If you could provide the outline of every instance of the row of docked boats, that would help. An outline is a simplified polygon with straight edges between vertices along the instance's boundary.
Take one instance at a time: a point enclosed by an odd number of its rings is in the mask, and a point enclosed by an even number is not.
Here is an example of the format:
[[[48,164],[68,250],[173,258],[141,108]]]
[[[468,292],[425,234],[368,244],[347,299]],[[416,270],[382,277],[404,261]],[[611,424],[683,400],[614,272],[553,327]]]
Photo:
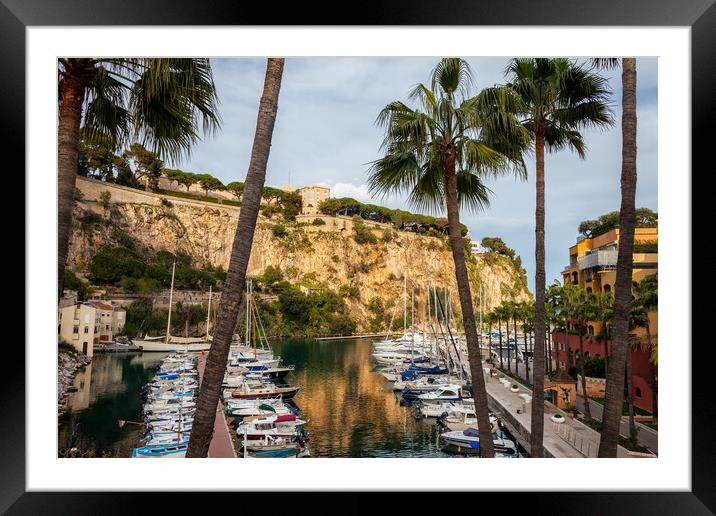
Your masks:
[[[478,426],[474,400],[472,396],[470,368],[468,364],[466,344],[451,327],[451,319],[447,291],[442,299],[437,290],[431,288],[428,294],[427,331],[415,331],[414,327],[407,329],[407,295],[404,296],[404,333],[392,338],[388,334],[385,339],[374,342],[372,356],[376,364],[376,371],[383,375],[403,404],[411,405],[416,417],[421,419],[432,418],[440,431],[439,438],[444,452],[463,455],[479,455],[481,431]],[[490,414],[490,428],[481,433],[490,435],[497,457],[514,458],[521,456],[517,446],[496,416]]]
[[[243,343],[232,346],[228,359],[223,383],[222,400],[227,415],[241,445],[241,456],[249,458],[297,458],[311,456],[307,446],[308,434],[304,427],[309,420],[302,418],[300,410],[293,400],[300,390],[300,386],[288,385],[284,377],[295,368],[291,365],[283,365],[279,356],[275,356],[268,340],[257,308],[253,302],[252,284],[249,280],[247,287],[246,330]]]
[[[143,393],[144,400],[143,415],[146,430],[142,438],[142,445],[132,450],[132,458],[182,458],[186,454],[196,406],[195,398],[198,391],[199,380],[197,368],[197,356],[187,353],[174,353],[164,358],[153,378],[145,387]]]
[[[303,426],[309,421],[303,418],[299,409],[293,400],[301,387],[286,384],[283,377],[294,368],[281,365],[281,359],[274,354],[266,340],[260,350],[255,346],[252,350],[242,346],[231,351],[223,384],[222,399],[227,416],[241,446],[242,457],[265,458],[291,458],[308,457],[310,453],[307,445],[308,433]]]
[[[293,399],[301,387],[285,384],[285,377],[295,367],[282,365],[280,356],[275,356],[266,336],[258,311],[253,301],[252,282],[247,281],[246,332],[243,338],[235,335],[229,352],[220,401],[241,445],[240,454],[244,457],[306,457],[310,455],[307,445],[308,433],[303,427],[306,423]],[[132,450],[132,458],[177,458],[185,456],[191,431],[196,404],[195,398],[199,387],[198,358],[194,351],[206,351],[202,348],[194,349],[186,341],[163,359],[152,381],[145,386],[143,411],[146,430],[142,445]],[[207,342],[210,341],[207,320]],[[165,343],[171,343],[170,338],[165,338]]]

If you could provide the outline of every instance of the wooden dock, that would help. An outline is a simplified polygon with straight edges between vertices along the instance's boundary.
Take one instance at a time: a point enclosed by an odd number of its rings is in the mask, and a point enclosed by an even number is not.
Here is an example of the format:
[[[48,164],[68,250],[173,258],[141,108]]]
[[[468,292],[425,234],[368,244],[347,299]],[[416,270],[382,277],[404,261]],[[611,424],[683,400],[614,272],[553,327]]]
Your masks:
[[[230,431],[227,423],[225,417],[221,402],[218,402],[216,409],[216,415],[213,434],[208,453],[208,458],[237,458],[236,452],[230,435]],[[199,355],[198,367],[200,382],[203,377],[207,354],[201,352]]]
[[[321,341],[334,340],[355,339],[359,338],[374,337],[384,337],[386,333],[365,333],[361,334],[357,334],[340,336],[316,337],[315,340]]]

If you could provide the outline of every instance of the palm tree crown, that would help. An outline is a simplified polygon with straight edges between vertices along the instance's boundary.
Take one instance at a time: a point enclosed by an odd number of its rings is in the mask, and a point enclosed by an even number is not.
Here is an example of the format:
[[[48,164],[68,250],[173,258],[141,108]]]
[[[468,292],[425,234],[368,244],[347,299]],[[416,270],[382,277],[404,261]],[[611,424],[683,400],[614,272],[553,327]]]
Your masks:
[[[607,79],[590,71],[586,66],[579,65],[567,59],[539,59],[517,58],[510,61],[505,73],[511,87],[520,97],[522,106],[526,107],[522,114],[522,124],[533,136],[542,135],[547,150],[556,151],[568,148],[576,152],[581,159],[585,157],[586,148],[583,137],[579,131],[586,128],[608,126],[614,123],[608,101],[611,94]]]
[[[487,205],[489,192],[481,179],[487,174],[494,175],[512,171],[524,178],[526,171],[521,155],[523,147],[529,143],[529,135],[514,115],[521,107],[520,99],[512,91],[501,87],[487,88],[475,96],[468,97],[472,81],[472,73],[467,63],[461,59],[443,59],[433,71],[430,88],[420,83],[410,92],[409,99],[418,101],[420,108],[412,109],[399,100],[388,104],[378,116],[377,123],[386,128],[383,146],[386,155],[372,164],[369,185],[372,192],[381,194],[408,193],[410,203],[420,209],[436,211],[444,206],[446,194],[446,173],[456,173],[459,206],[479,210]]]
[[[63,58],[58,60],[60,91],[66,81],[74,81],[85,90],[83,125],[83,137],[108,141],[118,148],[136,140],[152,148],[167,159],[177,159],[199,139],[199,121],[205,132],[213,131],[221,125],[217,111],[218,101],[209,59],[165,58],[122,58],[104,59],[82,58]]]

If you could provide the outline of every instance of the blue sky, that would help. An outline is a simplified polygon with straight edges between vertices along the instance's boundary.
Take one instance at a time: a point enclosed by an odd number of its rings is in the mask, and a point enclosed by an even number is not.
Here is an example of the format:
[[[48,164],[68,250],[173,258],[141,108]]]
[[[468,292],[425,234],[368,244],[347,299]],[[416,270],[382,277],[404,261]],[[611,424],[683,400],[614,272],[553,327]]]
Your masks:
[[[348,196],[395,208],[411,209],[401,197],[372,198],[366,189],[368,163],[378,157],[383,133],[374,123],[378,112],[392,100],[406,101],[410,88],[420,82],[426,83],[438,58],[316,58],[286,59],[278,113],[266,178],[266,185],[281,186],[290,181],[295,186],[318,184],[332,187],[332,197]],[[546,250],[547,282],[560,278],[560,272],[569,259],[567,250],[575,241],[579,222],[619,208],[621,152],[620,115],[621,91],[620,70],[605,72],[613,89],[612,108],[617,122],[608,130],[583,132],[589,150],[584,161],[568,151],[546,155]],[[252,144],[265,67],[265,59],[216,59],[212,62],[220,103],[222,131],[196,145],[190,158],[176,164],[179,168],[200,173],[211,173],[226,183],[245,178]],[[473,239],[498,235],[521,256],[532,289],[534,277],[534,156],[527,156],[529,175],[527,183],[506,177],[487,183],[493,193],[490,206],[480,213],[464,212],[461,216]],[[637,60],[638,170],[637,207],[657,208],[657,58],[641,58]],[[466,58],[472,68],[477,89],[504,82],[503,72],[507,58]]]

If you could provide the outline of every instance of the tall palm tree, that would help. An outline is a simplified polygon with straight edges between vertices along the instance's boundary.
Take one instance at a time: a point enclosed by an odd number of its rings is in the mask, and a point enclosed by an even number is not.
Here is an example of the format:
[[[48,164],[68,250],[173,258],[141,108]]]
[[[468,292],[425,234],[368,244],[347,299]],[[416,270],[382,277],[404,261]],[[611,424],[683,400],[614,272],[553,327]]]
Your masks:
[[[268,58],[263,90],[259,106],[255,134],[249,166],[244,186],[244,195],[221,299],[212,344],[207,359],[197,401],[195,417],[186,457],[206,457],[210,444],[215,421],[217,403],[226,369],[229,349],[240,308],[246,280],[246,272],[250,255],[265,179],[267,165],[278,106],[278,101],[284,66],[284,58]]]
[[[557,151],[568,148],[576,152],[580,158],[585,158],[586,148],[580,129],[611,125],[612,119],[607,103],[610,93],[607,81],[587,68],[566,59],[521,59],[512,59],[506,70],[507,79],[527,107],[524,114],[523,125],[532,135],[536,160],[536,195],[535,228],[536,240],[535,255],[536,259],[535,286],[535,346],[533,369],[534,380],[531,422],[531,456],[541,457],[543,453],[544,409],[544,382],[545,360],[544,346],[546,330],[545,311],[545,204],[544,151]]]
[[[188,153],[199,137],[199,121],[206,133],[220,126],[217,111],[217,97],[209,59],[187,58],[59,58],[58,63],[59,90],[58,143],[58,298],[62,296],[64,272],[68,253],[77,170],[81,123],[84,121],[83,134],[89,141],[100,141],[112,148],[119,148],[134,140],[152,148],[167,159],[174,160]]]
[[[594,311],[590,301],[590,297],[584,290],[567,285],[565,288],[565,302],[569,318],[573,321],[577,328],[579,339],[579,365],[581,377],[581,383],[585,418],[591,421],[591,410],[586,388],[585,357],[583,341],[588,322],[592,320]]]
[[[614,307],[612,323],[612,354],[606,380],[603,426],[598,453],[598,458],[616,457],[621,418],[629,327],[633,265],[634,232],[635,226],[635,198],[637,181],[636,160],[637,155],[636,142],[637,121],[636,116],[636,58],[622,58],[622,159],[621,182],[621,202],[619,218],[619,242],[614,293]]]
[[[555,329],[562,328],[564,323],[561,311],[561,300],[563,296],[563,286],[555,280],[548,288],[545,294],[545,316],[546,328],[548,337],[549,351],[547,355],[548,359],[548,368],[550,375],[552,372],[552,365],[553,359],[557,371],[559,371],[559,356],[557,353],[557,359],[554,360],[553,347],[554,347],[553,340],[551,337],[551,329],[553,324]],[[534,306],[532,310],[533,323],[534,325],[535,309]]]
[[[513,315],[513,302],[503,302],[502,307],[506,322],[507,336],[507,366],[508,372],[512,372],[511,364],[512,360],[510,342],[510,320]]]
[[[647,342],[646,347],[650,357],[650,366],[652,394],[652,413],[654,422],[656,422],[658,417],[657,379],[656,374],[657,355],[656,346],[652,337],[649,316],[649,312],[657,309],[658,305],[658,275],[654,274],[646,277],[638,282],[633,282],[632,292],[635,298],[634,303],[644,314],[641,326],[645,328]]]
[[[605,373],[606,374],[608,370],[609,354],[609,326],[613,313],[613,293],[600,291],[591,294],[593,307],[595,311],[595,317],[600,323],[602,328],[601,337],[603,342]]]
[[[523,335],[523,340],[525,353],[523,354],[525,366],[525,378],[528,383],[531,383],[530,376],[529,362],[528,358],[530,354],[529,351],[529,344],[528,335],[533,329],[533,304],[530,302],[521,302],[519,305],[519,312],[522,323]]]
[[[499,351],[500,365],[500,369],[504,369],[503,344],[502,321],[504,321],[505,315],[504,309],[501,305],[494,308],[493,312],[497,322],[499,339]]]
[[[484,317],[484,322],[488,323],[488,342],[490,362],[494,362],[492,358],[492,326],[494,322],[494,312],[487,312]]]
[[[469,96],[473,78],[468,64],[463,59],[447,58],[439,62],[432,73],[430,87],[419,83],[409,96],[421,105],[416,110],[399,101],[387,104],[376,121],[386,129],[383,148],[385,156],[372,163],[369,185],[371,192],[385,194],[405,191],[414,206],[432,211],[446,209],[458,291],[463,318],[479,428],[483,430],[490,428],[487,404],[487,398],[465,256],[465,249],[459,216],[460,207],[479,210],[488,204],[488,191],[483,182],[484,177],[513,172],[524,178],[525,168],[521,155],[529,137],[512,114],[519,108],[517,96],[505,88],[487,88],[475,96]],[[494,456],[492,442],[489,438],[481,444],[481,457]]]

